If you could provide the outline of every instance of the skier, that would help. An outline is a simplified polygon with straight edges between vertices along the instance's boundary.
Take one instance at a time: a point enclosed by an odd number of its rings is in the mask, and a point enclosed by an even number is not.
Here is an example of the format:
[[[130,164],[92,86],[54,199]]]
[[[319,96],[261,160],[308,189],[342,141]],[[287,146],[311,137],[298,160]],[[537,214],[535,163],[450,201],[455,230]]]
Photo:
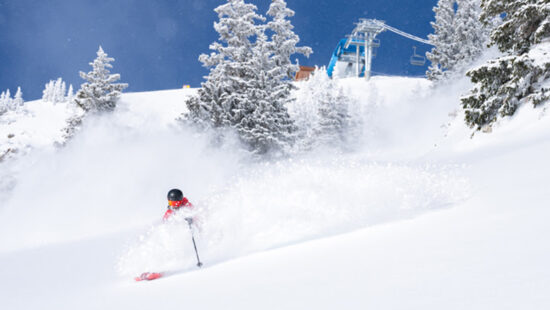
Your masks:
[[[167,196],[168,202],[168,209],[163,216],[163,220],[166,221],[173,217],[178,211],[185,209],[192,209],[193,205],[189,201],[183,194],[181,190],[177,189],[173,189],[168,192]],[[149,280],[154,280],[162,277],[162,273],[152,272],[146,272],[135,278],[136,281]],[[186,217],[185,219],[189,225],[193,224],[194,220],[192,217]]]
[[[186,208],[190,209],[194,207],[183,194],[181,190],[177,189],[173,189],[168,192],[167,198],[168,200],[168,209],[165,213],[163,219],[165,221],[172,217],[176,212],[182,208]]]

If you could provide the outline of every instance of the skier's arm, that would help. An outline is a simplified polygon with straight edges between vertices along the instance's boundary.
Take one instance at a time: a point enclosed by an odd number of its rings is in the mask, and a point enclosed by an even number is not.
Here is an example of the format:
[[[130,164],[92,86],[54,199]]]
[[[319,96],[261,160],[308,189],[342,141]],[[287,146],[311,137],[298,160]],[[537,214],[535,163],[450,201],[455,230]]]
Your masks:
[[[193,206],[189,201],[188,199],[184,197],[183,204],[184,207],[190,207],[192,208]]]
[[[169,219],[174,213],[175,212],[171,209],[168,209],[165,213],[163,217],[164,222],[165,221]]]

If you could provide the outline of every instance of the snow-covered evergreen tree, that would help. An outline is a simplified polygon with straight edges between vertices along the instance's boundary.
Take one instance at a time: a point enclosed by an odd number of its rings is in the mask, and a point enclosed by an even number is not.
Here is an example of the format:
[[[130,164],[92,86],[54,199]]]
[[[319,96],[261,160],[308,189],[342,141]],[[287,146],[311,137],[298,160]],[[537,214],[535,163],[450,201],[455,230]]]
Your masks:
[[[24,105],[23,94],[21,88],[22,87],[18,87],[17,91],[14,97],[12,105],[14,106],[14,109],[18,109],[22,107]]]
[[[5,104],[9,111],[11,108],[13,99],[11,98],[11,94],[9,89],[7,89],[5,93]]]
[[[7,90],[1,93],[0,96],[0,115],[1,115],[7,112],[9,109],[11,105],[11,100],[12,102],[11,95],[9,89],[7,89]]]
[[[65,101],[70,102],[72,102],[74,98],[75,95],[74,92],[72,84],[70,84],[68,89],[67,94],[65,98]]]
[[[313,52],[311,48],[306,46],[302,47],[297,46],[300,40],[299,36],[293,32],[293,26],[288,18],[295,16],[295,11],[288,8],[285,0],[272,0],[267,15],[273,18],[267,23],[267,28],[273,32],[269,46],[273,55],[273,59],[275,68],[281,76],[278,80],[285,78],[291,81],[298,70],[299,72],[299,65],[291,61],[290,57],[295,54],[301,54],[308,57]]]
[[[16,107],[14,103],[14,99],[12,98],[11,93],[9,89],[7,89],[5,93],[5,96],[4,103],[7,111],[12,111],[16,109]]]
[[[109,68],[113,68],[110,63],[114,61],[114,58],[109,57],[100,46],[97,52],[97,58],[90,64],[94,70],[87,73],[80,71],[80,77],[87,81],[82,84],[80,90],[78,91],[74,100],[78,106],[87,112],[100,112],[111,111],[115,108],[122,91],[129,85],[125,83],[113,83],[120,80],[120,74],[110,74]]]
[[[320,145],[334,147],[341,147],[345,145],[353,131],[353,124],[355,123],[350,112],[353,101],[337,83],[337,81],[329,78],[324,67],[315,71],[307,81],[301,82],[297,94],[299,99],[299,103],[293,105],[290,112],[298,128],[297,134],[298,140],[298,148],[308,150],[316,147]]]
[[[453,48],[454,31],[455,21],[454,23],[455,13],[454,6],[457,0],[439,0],[436,7],[432,8],[435,14],[435,21],[431,23],[435,33],[428,35],[429,40],[434,46],[431,52],[426,53],[426,57],[430,60],[431,64],[426,73],[429,80],[437,80],[441,78],[445,69],[449,68],[450,61],[449,57],[454,53]]]
[[[66,83],[60,78],[58,78],[54,85],[54,102],[64,102],[66,98],[65,97],[66,87]]]
[[[63,134],[62,137],[62,141],[55,144],[58,146],[63,146],[67,144],[76,134],[81,128],[84,119],[84,115],[79,113],[77,113],[69,117],[66,121],[66,126],[61,130]]]
[[[258,35],[254,49],[255,59],[254,63],[256,77],[252,79],[252,86],[249,96],[255,104],[253,112],[245,116],[244,126],[238,126],[241,137],[259,153],[264,153],[275,150],[280,152],[289,148],[294,141],[294,132],[296,128],[287,111],[287,105],[294,99],[291,97],[292,81],[295,73],[299,68],[298,64],[292,62],[290,58],[293,54],[302,54],[308,57],[312,52],[310,47],[298,47],[299,37],[292,31],[293,27],[289,19],[295,12],[288,8],[284,0],[273,0],[266,14],[272,18]],[[266,35],[266,30],[272,32],[270,41]]]
[[[56,103],[65,102],[66,100],[65,94],[66,88],[66,84],[61,77],[56,80],[52,80],[45,85],[43,92],[42,100],[47,102]]]
[[[435,17],[435,22],[431,23],[435,33],[429,35],[430,40],[434,46],[431,52],[425,54],[431,63],[426,74],[430,80],[443,80],[454,74],[462,74],[466,71],[466,67],[478,58],[486,46],[488,39],[489,32],[494,23],[483,24],[480,20],[481,11],[480,0],[439,0],[438,5],[434,7]]]
[[[54,82],[55,81],[51,80],[45,85],[43,92],[42,100],[46,102],[52,102],[54,95],[53,97],[54,89]]]
[[[266,36],[262,31],[257,37],[253,51],[253,56],[251,64],[253,69],[251,73],[253,76],[245,93],[246,100],[243,101],[242,120],[235,126],[240,138],[251,148],[249,149],[258,154],[264,154],[270,151],[283,152],[293,140],[294,125],[291,120],[287,112],[284,99],[281,93],[276,93],[277,90],[283,91],[287,89],[284,82],[278,81],[275,66],[267,40]]]
[[[274,18],[271,27],[277,41],[268,41],[265,31],[269,26],[258,24],[266,19],[257,13],[256,5],[246,3],[242,0],[228,0],[226,4],[221,5],[215,9],[220,21],[214,24],[214,28],[219,34],[218,42],[213,43],[210,47],[213,52],[209,55],[201,55],[199,59],[205,66],[210,68],[210,73],[198,93],[198,97],[190,99],[187,103],[189,110],[187,118],[196,123],[214,128],[229,127],[234,129],[245,144],[256,154],[264,154],[270,152],[284,152],[293,140],[294,126],[284,105],[290,100],[291,81],[289,77],[296,68],[289,58],[294,53],[309,53],[309,49],[296,47],[299,38],[292,32],[292,25],[285,19],[294,13],[287,9],[285,1],[275,1],[269,10]]]
[[[309,56],[312,52],[310,47],[298,47],[299,37],[292,31],[293,27],[288,19],[294,15],[294,11],[288,9],[284,0],[273,0],[266,15],[272,18],[258,35],[254,48],[255,61],[253,62],[255,78],[252,79],[252,86],[248,93],[254,105],[250,113],[246,114],[238,129],[241,137],[258,153],[265,153],[269,151],[274,151],[282,152],[288,149],[294,141],[294,132],[296,128],[287,111],[287,106],[293,99],[290,92],[293,87],[292,79],[299,66],[291,61],[290,57],[297,53]],[[271,32],[271,41],[266,37],[266,29]]]
[[[536,55],[545,53],[549,49],[547,42],[550,38],[550,3],[546,0],[483,0],[482,5],[483,10],[482,19],[485,23],[490,23],[493,18],[505,15],[503,23],[494,29],[491,34],[492,44],[496,45],[506,55],[490,61],[484,65],[469,71],[467,74],[476,85],[469,94],[461,99],[465,112],[465,121],[471,126],[479,130],[491,124],[500,117],[512,115],[522,103],[531,103],[536,106],[550,98],[550,89],[546,86],[550,77],[550,61],[547,57]],[[538,47],[544,51],[537,51]]]
[[[199,59],[205,67],[210,68],[210,72],[205,82],[201,84],[201,88],[198,93],[199,99],[189,106],[191,116],[207,119],[212,127],[218,127],[234,125],[238,121],[241,110],[240,98],[244,97],[243,92],[247,87],[252,78],[253,67],[252,66],[254,42],[263,29],[255,22],[259,20],[265,20],[262,16],[257,14],[255,5],[247,4],[242,0],[228,0],[225,4],[218,6],[215,10],[220,20],[214,23],[214,28],[219,34],[219,40],[211,44],[210,48],[213,52],[209,55],[204,54],[200,55]]]
[[[16,93],[12,99],[11,94],[9,89],[8,89],[0,94],[0,115],[1,115],[9,111],[16,111],[22,108],[24,104],[24,101],[22,95],[21,87],[18,87]]]
[[[456,63],[454,69],[462,74],[465,70],[465,67],[469,65],[478,58],[487,47],[490,32],[495,25],[497,18],[485,25],[480,19],[481,13],[481,0],[458,0],[455,22],[455,30],[453,44],[455,46],[453,49],[458,51],[458,55],[454,55]]]
[[[332,96],[326,97],[324,99],[320,99],[320,104],[319,109],[320,119],[318,131],[319,142],[324,145],[342,145],[346,142],[347,132],[350,126],[351,118],[348,111],[349,103],[349,98],[345,96],[344,92],[342,88],[337,88],[333,90]]]

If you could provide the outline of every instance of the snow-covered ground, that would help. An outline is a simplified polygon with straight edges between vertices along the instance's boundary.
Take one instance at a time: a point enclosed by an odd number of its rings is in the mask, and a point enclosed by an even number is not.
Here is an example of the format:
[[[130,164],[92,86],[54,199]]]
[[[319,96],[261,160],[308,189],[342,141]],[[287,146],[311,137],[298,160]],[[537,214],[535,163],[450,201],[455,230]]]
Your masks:
[[[425,80],[394,77],[375,77],[369,82],[354,79],[340,80],[341,85],[364,105],[365,135],[353,152],[322,150],[271,163],[248,161],[245,155],[229,146],[219,149],[194,132],[176,125],[174,119],[185,109],[184,100],[194,89],[124,94],[114,115],[89,121],[83,131],[65,148],[55,149],[40,145],[19,160],[0,164],[0,174],[13,176],[0,205],[0,263],[3,279],[0,290],[3,309],[324,309],[550,309],[550,259],[549,192],[550,116],[541,108],[524,107],[515,118],[502,121],[490,134],[478,133],[470,139],[472,131],[463,125],[458,99],[470,86],[465,80],[433,91]],[[197,241],[204,267],[197,270],[190,236],[182,222],[161,223],[167,189],[179,186],[198,208],[201,226]],[[152,282],[133,282],[133,276],[142,271],[165,271],[167,276]],[[37,112],[36,118],[48,116]]]

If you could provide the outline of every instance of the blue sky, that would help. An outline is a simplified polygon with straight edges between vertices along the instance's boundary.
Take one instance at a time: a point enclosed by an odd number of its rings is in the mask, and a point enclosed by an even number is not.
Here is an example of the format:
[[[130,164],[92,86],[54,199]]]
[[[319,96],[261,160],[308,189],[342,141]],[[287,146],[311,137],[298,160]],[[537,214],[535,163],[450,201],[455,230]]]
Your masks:
[[[78,89],[82,81],[77,72],[90,70],[88,63],[94,59],[99,45],[112,57],[116,58],[112,72],[121,74],[121,81],[131,84],[127,91],[142,91],[178,88],[187,83],[196,88],[208,72],[197,59],[201,53],[207,53],[209,44],[218,38],[212,26],[217,17],[213,9],[226,1],[222,0],[171,0],[153,1],[131,0],[0,0],[0,91],[10,89],[13,95],[18,85],[22,87],[25,101],[40,98],[44,85],[50,80],[60,77]],[[433,30],[430,25],[434,18],[432,9],[438,0],[347,0],[287,0],[288,6],[297,12],[292,21],[303,44],[313,48],[314,53],[309,59],[298,57],[302,65],[327,65],[332,52],[338,41],[351,31],[359,18],[375,18],[384,20],[390,25],[406,32],[425,38]],[[419,54],[429,50],[428,46],[385,32],[379,36],[382,44],[374,61],[373,71],[388,74],[419,76],[424,74],[426,67],[416,67],[409,64],[413,46],[417,46]],[[271,0],[247,0],[257,5],[260,13],[265,14]]]

